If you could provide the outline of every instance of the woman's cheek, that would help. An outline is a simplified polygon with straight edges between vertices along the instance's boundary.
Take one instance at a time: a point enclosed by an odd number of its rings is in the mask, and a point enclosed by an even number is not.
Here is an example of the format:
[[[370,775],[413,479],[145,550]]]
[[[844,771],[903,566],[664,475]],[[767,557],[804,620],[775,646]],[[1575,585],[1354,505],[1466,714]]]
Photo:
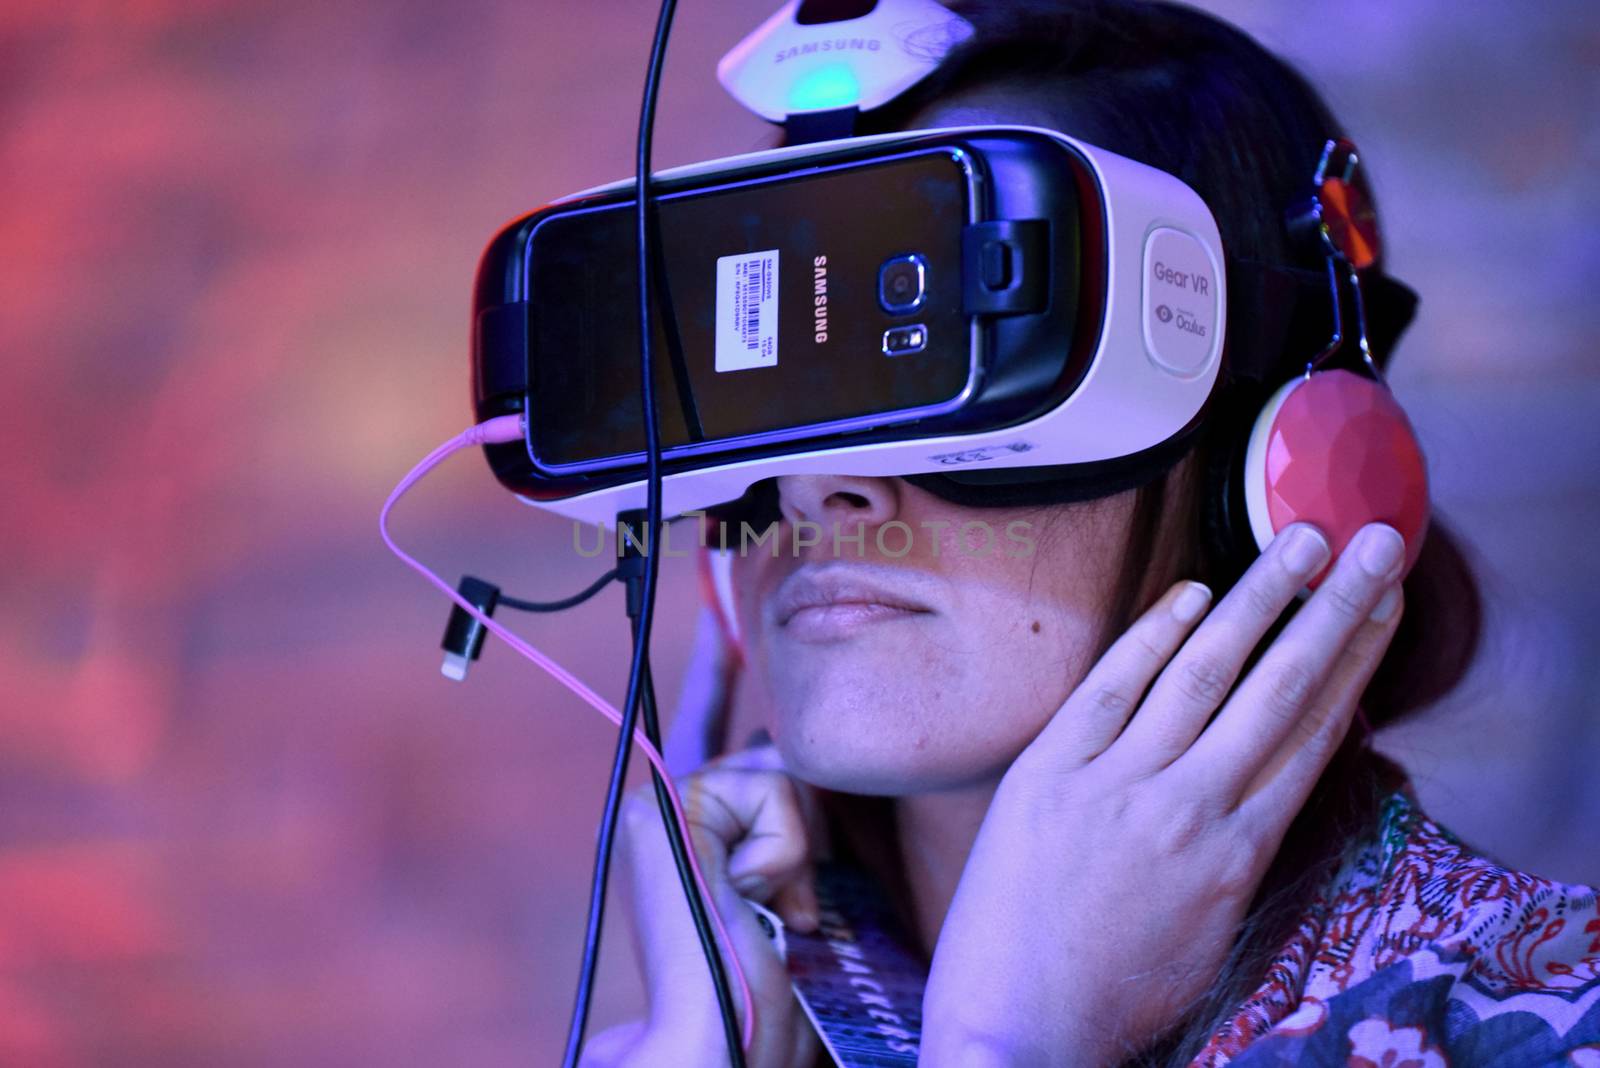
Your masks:
[[[1032,741],[1087,672],[1099,624],[1092,605],[1079,604],[1065,598],[1035,596],[1014,598],[988,606],[990,640],[971,649],[975,688],[981,692],[983,703],[990,711],[992,729],[1006,747],[1018,751]]]

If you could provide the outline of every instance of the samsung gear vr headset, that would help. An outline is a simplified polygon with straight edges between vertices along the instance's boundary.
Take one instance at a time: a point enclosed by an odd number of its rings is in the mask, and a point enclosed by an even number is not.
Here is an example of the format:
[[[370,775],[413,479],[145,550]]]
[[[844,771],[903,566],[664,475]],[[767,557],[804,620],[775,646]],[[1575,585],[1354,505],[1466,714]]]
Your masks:
[[[1296,518],[1318,524],[1338,551],[1362,524],[1380,519],[1400,529],[1414,563],[1427,523],[1427,471],[1407,418],[1384,384],[1380,365],[1414,312],[1415,294],[1377,270],[1377,232],[1353,145],[1330,139],[1302,203],[1289,206],[1287,224],[1326,264],[1320,272],[1229,259],[1206,203],[1177,177],[1050,129],[1005,125],[851,136],[857,114],[890,101],[936,67],[944,48],[966,36],[965,22],[933,0],[792,0],[723,58],[718,77],[741,104],[785,128],[790,146],[660,172],[652,178],[657,259],[655,394],[660,425],[663,516],[710,510],[728,518],[774,517],[770,478],[795,474],[899,476],[958,505],[1033,504],[1088,499],[1142,484],[1164,472],[1191,447],[1224,385],[1245,383],[1259,410],[1224,490],[1237,537],[1259,548]],[[473,314],[473,400],[478,421],[521,412],[525,440],[485,447],[496,478],[527,502],[585,523],[607,523],[645,504],[645,458],[638,360],[633,181],[576,193],[511,222],[492,239],[479,264]]]

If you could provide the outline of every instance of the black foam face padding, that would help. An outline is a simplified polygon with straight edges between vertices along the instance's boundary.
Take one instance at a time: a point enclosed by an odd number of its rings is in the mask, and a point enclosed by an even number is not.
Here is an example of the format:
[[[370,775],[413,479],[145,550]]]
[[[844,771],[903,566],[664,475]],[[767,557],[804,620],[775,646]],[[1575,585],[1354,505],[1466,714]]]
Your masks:
[[[759,532],[776,523],[781,519],[776,478],[766,478],[752,484],[740,498],[707,508],[705,513],[712,519],[726,525],[733,532],[737,533],[740,523],[747,523],[753,531]]]

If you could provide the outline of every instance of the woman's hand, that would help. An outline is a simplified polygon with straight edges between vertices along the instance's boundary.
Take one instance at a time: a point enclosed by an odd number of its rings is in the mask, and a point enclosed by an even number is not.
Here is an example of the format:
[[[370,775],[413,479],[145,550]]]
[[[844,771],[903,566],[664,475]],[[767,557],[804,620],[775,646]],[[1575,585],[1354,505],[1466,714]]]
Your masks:
[[[756,1030],[745,1061],[750,1068],[809,1068],[817,1052],[816,1038],[794,997],[785,967],[743,896],[769,906],[790,926],[806,932],[817,929],[818,908],[812,881],[820,823],[805,787],[785,774],[778,754],[771,745],[727,755],[680,781],[679,786],[697,857],[750,984],[756,1009]],[[684,897],[652,787],[648,784],[627,795],[622,811],[623,853],[629,869],[635,942],[649,1000],[649,1019],[625,1024],[594,1036],[585,1048],[585,1066],[727,1065],[727,1045],[709,970]],[[736,1010],[741,1003],[725,951],[723,955]]]
[[[984,820],[938,939],[924,1002],[924,1055],[929,1065],[1093,1065],[1113,1062],[1156,1038],[1214,981],[1282,836],[1346,733],[1356,702],[1388,646],[1400,613],[1402,541],[1393,528],[1375,524],[1362,529],[1326,579],[1235,689],[1234,684],[1252,651],[1309,578],[1327,563],[1328,544],[1314,528],[1298,524],[1285,530],[1196,630],[1211,595],[1198,583],[1179,583],[1109,649],[1005,775]]]

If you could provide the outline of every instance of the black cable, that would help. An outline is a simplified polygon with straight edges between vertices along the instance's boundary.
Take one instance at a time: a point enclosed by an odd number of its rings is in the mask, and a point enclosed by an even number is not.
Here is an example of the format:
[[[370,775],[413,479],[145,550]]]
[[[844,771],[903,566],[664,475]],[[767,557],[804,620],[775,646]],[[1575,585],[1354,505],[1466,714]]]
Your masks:
[[[588,600],[610,583],[618,579],[620,571],[614,568],[598,578],[581,592],[560,600],[547,602],[528,601],[501,594],[498,598],[497,605],[531,613],[545,613],[561,611],[574,607]]]
[[[678,829],[670,797],[662,777],[652,768],[654,790],[663,820],[670,832],[668,836],[678,874],[709,969],[718,1003],[731,1065],[735,1068],[743,1068],[745,1063],[737,1014],[716,939],[697,886],[689,860],[689,846]],[[644,731],[651,742],[659,751],[661,740],[653,680],[647,658],[645,666],[643,705]]]
[[[576,1068],[582,1049],[597,967],[615,831],[632,747],[632,739],[640,709],[640,690],[642,685],[644,644],[640,641],[642,621],[635,609],[643,600],[644,584],[653,569],[649,555],[641,559],[639,545],[626,535],[621,540],[623,556],[619,568],[627,587],[627,608],[635,629],[629,680],[597,840],[579,980],[563,1058],[564,1068]],[[647,532],[645,550],[648,554],[650,536]],[[619,529],[628,520],[618,517]]]
[[[464,575],[457,588],[458,595],[486,616],[492,616],[501,605],[528,612],[549,613],[568,609],[586,601],[619,577],[621,568],[614,568],[594,581],[587,588],[575,595],[553,602],[535,602],[504,596],[497,585],[472,575]],[[452,604],[441,646],[445,654],[441,670],[445,675],[458,681],[464,681],[470,665],[480,657],[488,630],[483,622],[464,611],[460,604]]]
[[[671,277],[666,268],[666,256],[658,212],[653,212],[650,220],[652,249],[651,254],[652,282],[661,295],[656,303],[662,318],[663,336],[666,345],[668,360],[679,405],[679,413],[684,422],[688,442],[704,441],[706,437],[683,346],[682,337],[671,293]]]
[[[575,1068],[581,1051],[596,970],[613,840],[634,728],[646,677],[647,656],[657,583],[659,534],[662,521],[660,442],[652,369],[651,217],[650,178],[654,118],[665,48],[677,2],[663,0],[651,49],[641,109],[636,162],[636,225],[641,355],[641,388],[646,439],[646,481],[645,542],[637,576],[630,576],[626,554],[623,573],[629,584],[629,610],[634,619],[634,640],[622,722],[598,838],[581,972],[564,1058],[565,1068]],[[743,1050],[714,941],[708,947],[733,1065],[744,1068]],[[629,517],[618,516],[619,527]],[[674,826],[668,838],[678,837]]]

